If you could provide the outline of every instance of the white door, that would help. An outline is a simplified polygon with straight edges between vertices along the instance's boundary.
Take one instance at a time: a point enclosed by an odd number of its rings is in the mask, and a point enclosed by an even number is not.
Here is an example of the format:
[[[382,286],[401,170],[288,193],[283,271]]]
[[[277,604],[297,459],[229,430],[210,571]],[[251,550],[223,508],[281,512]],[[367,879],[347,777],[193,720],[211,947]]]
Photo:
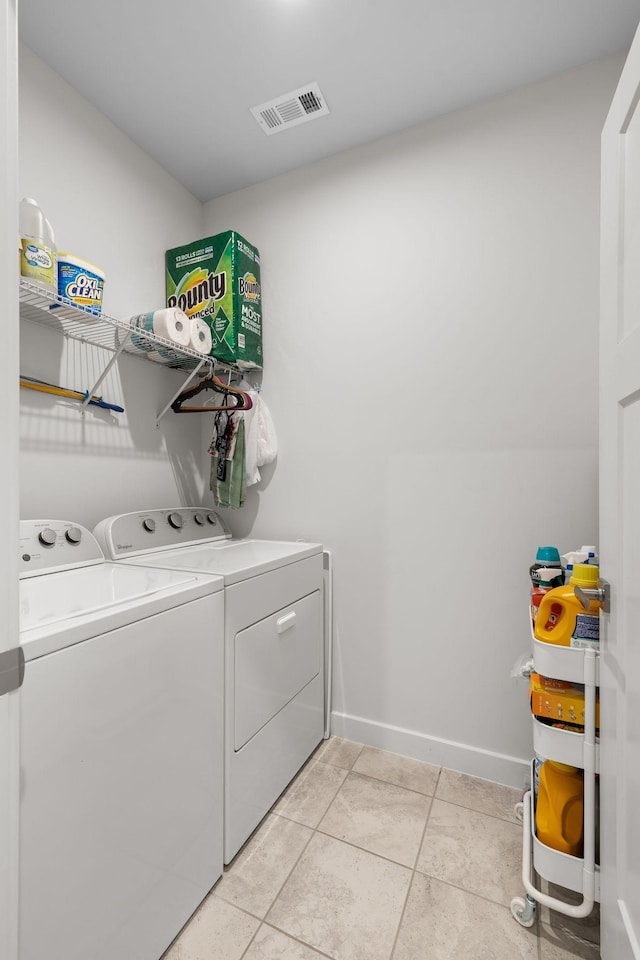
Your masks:
[[[12,685],[15,657],[5,651],[16,650],[18,643],[17,537],[18,533],[18,372],[17,250],[17,35],[16,0],[0,0],[0,323],[2,327],[2,345],[0,349],[0,408],[2,441],[0,471],[0,653],[0,690]],[[18,829],[19,772],[18,757],[18,691],[0,694],[0,957],[4,960],[17,960]]]
[[[603,132],[602,157],[600,393],[600,524],[601,574],[611,585],[611,612],[604,615],[601,666],[602,741],[601,746],[601,845],[602,957],[606,960],[640,960],[640,108],[640,30],[636,35]]]

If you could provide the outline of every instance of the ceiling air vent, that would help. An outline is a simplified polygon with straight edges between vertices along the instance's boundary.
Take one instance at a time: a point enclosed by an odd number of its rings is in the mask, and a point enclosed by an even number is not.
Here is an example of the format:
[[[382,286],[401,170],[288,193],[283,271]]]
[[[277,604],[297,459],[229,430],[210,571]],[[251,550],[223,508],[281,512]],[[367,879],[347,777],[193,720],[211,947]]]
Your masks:
[[[270,135],[328,114],[329,110],[317,83],[314,82],[256,107],[250,108],[253,115],[265,133]]]

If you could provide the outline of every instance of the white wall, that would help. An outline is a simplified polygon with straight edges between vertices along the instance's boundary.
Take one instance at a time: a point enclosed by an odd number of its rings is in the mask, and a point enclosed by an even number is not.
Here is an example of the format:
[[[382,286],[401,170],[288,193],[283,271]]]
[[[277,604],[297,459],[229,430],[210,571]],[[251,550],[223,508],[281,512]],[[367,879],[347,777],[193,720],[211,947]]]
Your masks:
[[[164,250],[203,236],[203,206],[27,48],[20,46],[20,196],[36,197],[54,227],[59,249],[72,252],[102,267],[106,273],[104,311],[121,318],[164,306]],[[104,398],[125,407],[125,414],[111,414],[91,406],[83,420],[76,403],[21,390],[21,516],[71,518],[90,526],[109,513],[202,501],[200,433],[198,418],[168,414],[157,431],[154,418],[182,384],[183,376],[125,354],[99,389]],[[64,340],[53,330],[22,322],[21,373],[84,391],[94,383],[109,355],[104,350]]]
[[[523,780],[521,764],[531,749],[523,686],[507,678],[515,658],[526,648],[527,569],[539,543],[555,542],[564,551],[597,537],[596,494],[599,133],[623,61],[615,57],[215,201],[204,208],[25,47],[21,48],[20,195],[36,196],[56,228],[59,245],[101,265],[107,273],[105,311],[123,316],[162,305],[164,249],[233,226],[261,248],[265,315],[265,394],[278,428],[280,456],[241,512],[227,516],[237,533],[322,540],[334,553],[337,627],[334,679],[334,731],[511,783]],[[209,421],[168,416],[157,431],[154,416],[180,385],[180,375],[125,355],[99,390],[106,398],[124,404],[127,414],[112,416],[91,407],[83,421],[74,405],[22,390],[21,515],[66,517],[91,525],[109,513],[201,500],[209,463],[204,452]],[[103,351],[64,342],[52,331],[22,323],[22,373],[84,389],[103,363]]]
[[[622,58],[611,58],[206,204],[206,233],[235,228],[261,249],[265,324],[265,396],[276,421],[281,455],[241,514],[228,516],[237,533],[322,540],[334,553],[337,633],[335,648],[334,732],[517,785],[525,780],[524,766],[511,760],[532,754],[525,687],[508,677],[515,660],[527,647],[528,568],[539,544],[556,543],[562,552],[597,539],[597,354],[600,131],[621,69]]]

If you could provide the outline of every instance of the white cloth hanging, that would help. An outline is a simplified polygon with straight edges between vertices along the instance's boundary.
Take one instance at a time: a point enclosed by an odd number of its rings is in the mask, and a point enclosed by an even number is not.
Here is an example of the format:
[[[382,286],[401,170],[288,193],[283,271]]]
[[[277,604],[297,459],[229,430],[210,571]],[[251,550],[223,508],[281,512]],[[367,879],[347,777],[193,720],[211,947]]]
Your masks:
[[[246,468],[246,485],[249,486],[256,483],[260,480],[260,474],[257,462],[257,422],[258,398],[259,394],[254,390],[250,388],[246,391],[250,395],[252,402],[252,408],[243,414],[245,422],[245,446]]]
[[[256,417],[257,423],[257,464],[260,466],[270,463],[276,458],[278,453],[276,432],[270,412],[265,402],[258,393],[258,409]]]
[[[246,486],[258,483],[261,478],[259,467],[271,462],[277,457],[277,436],[270,412],[260,393],[244,382],[239,386],[250,395],[252,402],[252,408],[243,414],[245,423]]]

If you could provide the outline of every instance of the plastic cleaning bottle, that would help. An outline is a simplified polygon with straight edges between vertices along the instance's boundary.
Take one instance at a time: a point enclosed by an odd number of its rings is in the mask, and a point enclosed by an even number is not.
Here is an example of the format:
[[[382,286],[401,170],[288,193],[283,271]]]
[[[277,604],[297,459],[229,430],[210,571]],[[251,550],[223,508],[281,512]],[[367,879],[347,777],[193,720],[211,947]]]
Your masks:
[[[576,563],[583,563],[588,557],[580,551],[573,551],[562,556],[565,565],[564,570],[564,583],[568,585],[573,574],[573,568]]]
[[[540,768],[537,805],[536,810],[536,833],[539,840],[547,846],[572,856],[579,857],[583,856],[584,824],[584,779],[582,770],[547,759]]]
[[[19,216],[20,242],[20,273],[24,278],[50,292],[57,293],[57,268],[55,238],[52,227],[37,202],[30,198],[23,198],[20,203]]]
[[[554,546],[542,546],[537,549],[536,559],[529,569],[532,586],[536,586],[538,582],[538,571],[543,568],[555,568],[562,569],[562,564],[558,549]]]
[[[594,545],[583,545],[580,551],[587,554],[587,559],[583,562],[593,565],[599,565],[599,560],[597,552],[597,547]]]
[[[556,547],[550,546],[538,547],[535,563],[528,569],[531,581],[531,595],[530,604],[532,625],[534,625],[539,606],[543,595],[550,590],[563,584],[563,573],[560,555]]]
[[[544,757],[540,756],[539,754],[535,754],[533,764],[533,779],[534,801],[534,809],[537,804],[537,800],[539,792],[540,771],[544,763],[546,762]]]
[[[565,573],[564,583],[569,583],[571,577],[573,572],[573,566],[578,563],[583,563],[593,565],[598,565],[599,563],[597,552],[597,548],[593,545],[583,545],[579,550],[568,553],[562,556],[562,561],[564,561]]]
[[[599,612],[603,605],[601,601],[590,599],[588,612],[573,591],[576,586],[588,589],[594,589],[600,586],[598,566],[588,564],[575,564],[570,582],[545,594],[541,600],[534,628],[534,635],[537,640],[562,646],[578,647],[584,649],[599,650]]]
[[[533,627],[535,631],[535,624],[538,612],[543,596],[555,588],[563,584],[563,571],[556,568],[544,568],[537,570],[538,584],[531,589],[531,615]]]

